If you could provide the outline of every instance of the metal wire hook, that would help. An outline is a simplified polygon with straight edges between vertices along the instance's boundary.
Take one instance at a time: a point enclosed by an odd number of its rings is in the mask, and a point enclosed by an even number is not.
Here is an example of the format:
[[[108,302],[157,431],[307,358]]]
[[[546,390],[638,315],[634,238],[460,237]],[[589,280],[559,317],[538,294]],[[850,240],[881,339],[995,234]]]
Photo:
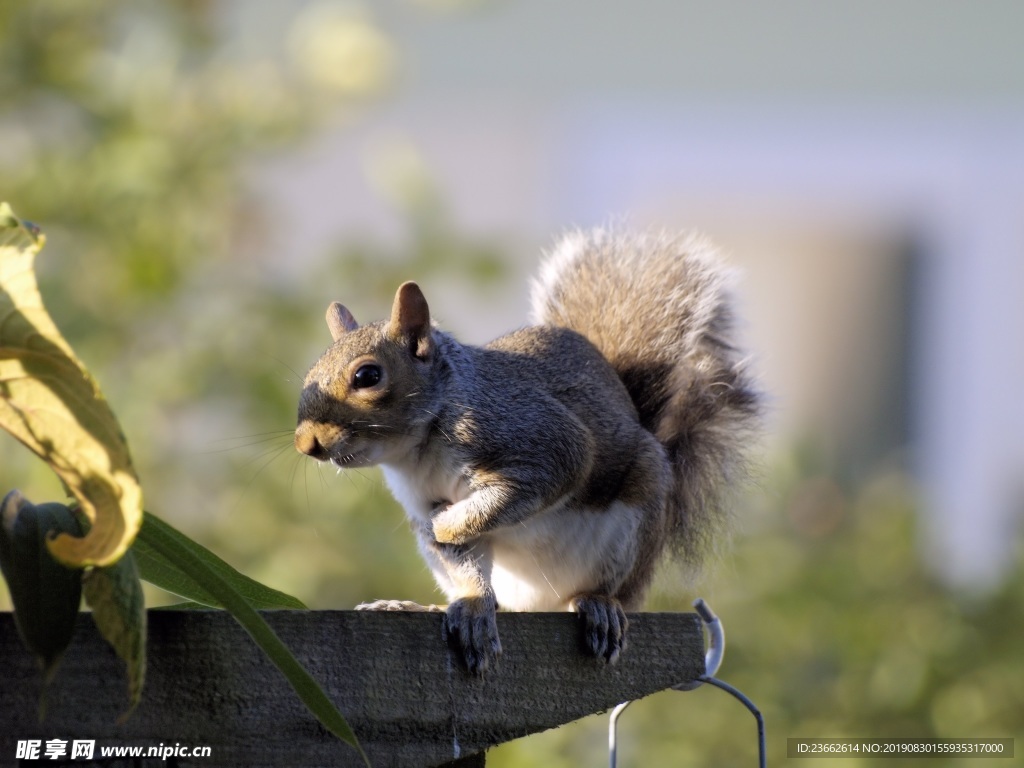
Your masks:
[[[708,644],[705,654],[705,671],[703,677],[713,677],[717,672],[724,657],[725,647],[725,634],[721,621],[701,597],[694,601],[693,606],[703,622],[708,636]],[[703,681],[700,677],[692,681],[676,686],[672,689],[685,691],[694,689],[700,686]]]
[[[726,691],[742,702],[755,717],[758,726],[759,760],[760,768],[766,768],[766,745],[764,721],[760,712],[750,699],[731,686],[713,677],[721,665],[725,649],[725,632],[720,620],[703,599],[698,598],[693,605],[704,624],[708,637],[708,644],[705,654],[705,673],[694,680],[675,686],[673,690],[692,690],[705,683],[712,685]],[[628,701],[618,705],[612,710],[609,720],[609,768],[616,768],[617,758],[617,726],[619,717],[632,702]]]

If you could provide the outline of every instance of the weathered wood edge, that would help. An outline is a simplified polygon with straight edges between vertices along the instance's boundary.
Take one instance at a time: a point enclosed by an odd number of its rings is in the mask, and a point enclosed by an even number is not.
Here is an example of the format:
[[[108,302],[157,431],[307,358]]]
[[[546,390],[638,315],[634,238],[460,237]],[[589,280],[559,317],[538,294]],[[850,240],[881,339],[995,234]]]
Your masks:
[[[628,648],[616,665],[608,667],[582,655],[578,617],[565,613],[499,613],[498,623],[504,651],[497,668],[481,680],[465,673],[443,642],[441,614],[359,613],[352,611],[275,611],[263,613],[272,627],[337,703],[376,766],[434,765],[470,755],[499,743],[553,727],[698,677],[703,673],[703,638],[699,616],[686,613],[631,613]],[[280,674],[228,614],[215,611],[150,611],[148,617],[148,676],[142,702],[127,723],[116,723],[126,706],[126,682],[122,666],[86,616],[80,616],[74,639],[48,695],[49,711],[44,724],[37,721],[41,674],[19,641],[11,614],[0,614],[0,765],[13,761],[17,739],[95,739],[98,745],[211,745],[212,758],[176,763],[199,766],[360,765],[356,752],[327,733],[306,710]]]

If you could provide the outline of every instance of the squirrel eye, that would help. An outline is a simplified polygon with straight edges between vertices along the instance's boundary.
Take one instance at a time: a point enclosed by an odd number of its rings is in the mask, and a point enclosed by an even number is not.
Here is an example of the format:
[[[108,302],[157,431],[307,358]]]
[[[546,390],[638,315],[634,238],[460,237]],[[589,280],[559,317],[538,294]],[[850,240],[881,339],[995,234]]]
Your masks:
[[[379,383],[382,377],[382,370],[380,366],[375,364],[364,364],[357,369],[353,377],[352,384],[353,388],[358,389],[371,387]]]

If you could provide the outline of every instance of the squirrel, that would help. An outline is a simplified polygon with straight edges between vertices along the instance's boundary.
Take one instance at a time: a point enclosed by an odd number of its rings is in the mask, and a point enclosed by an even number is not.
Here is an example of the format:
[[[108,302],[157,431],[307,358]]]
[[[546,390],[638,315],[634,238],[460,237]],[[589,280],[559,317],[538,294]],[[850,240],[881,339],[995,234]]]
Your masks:
[[[725,493],[743,477],[748,446],[759,425],[761,396],[734,341],[734,318],[729,291],[730,276],[707,239],[697,236],[595,230],[568,233],[545,258],[532,289],[533,324],[479,347],[463,344],[433,324],[425,296],[414,281],[398,287],[389,319],[361,326],[343,305],[334,301],[326,312],[333,343],[307,373],[300,400],[294,442],[299,452],[342,468],[381,465],[388,486],[406,511],[421,552],[450,603],[444,608],[388,599],[360,605],[361,610],[444,610],[447,637],[471,673],[482,674],[501,654],[495,610],[572,610],[581,615],[582,646],[597,659],[613,664],[625,647],[628,611],[639,608],[660,558],[670,552],[695,565],[722,524]]]

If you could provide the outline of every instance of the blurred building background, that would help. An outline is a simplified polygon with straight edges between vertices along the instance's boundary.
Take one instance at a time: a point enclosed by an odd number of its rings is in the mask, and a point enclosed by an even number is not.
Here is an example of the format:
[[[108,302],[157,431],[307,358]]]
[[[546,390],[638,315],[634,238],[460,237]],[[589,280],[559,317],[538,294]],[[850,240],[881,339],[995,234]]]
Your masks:
[[[928,498],[924,543],[942,575],[955,583],[989,586],[1004,572],[1024,507],[1024,402],[1017,393],[1024,370],[1024,59],[1017,39],[1024,14],[1013,3],[993,4],[983,13],[960,4],[679,3],[654,0],[628,4],[575,1],[552,6],[537,2],[480,4],[456,14],[433,17],[408,4],[392,3],[373,9],[401,57],[393,94],[354,128],[325,131],[296,155],[282,158],[269,179],[301,237],[289,233],[289,251],[305,259],[353,231],[395,237],[402,224],[372,185],[387,173],[400,173],[393,151],[415,152],[443,193],[459,229],[485,236],[509,236],[518,277],[561,230],[622,220],[637,226],[701,229],[711,233],[745,272],[750,338],[774,401],[773,445],[806,439],[848,477],[861,476],[898,454],[912,467]],[[478,342],[523,321],[523,280],[507,280],[508,309],[481,322],[457,296],[438,308],[451,323]],[[278,3],[278,29],[296,7]]]
[[[39,265],[50,310],[100,381],[126,428],[152,508],[250,574],[320,607],[345,607],[373,597],[437,600],[397,509],[373,472],[336,478],[292,457],[290,431],[302,373],[327,343],[322,308],[339,298],[362,320],[381,316],[398,281],[417,278],[441,323],[467,342],[483,342],[526,321],[528,277],[540,253],[567,227],[606,224],[705,231],[740,270],[745,331],[772,403],[761,476],[740,519],[735,549],[699,588],[724,617],[733,644],[722,672],[761,703],[777,736],[1022,736],[1024,663],[1006,643],[1024,623],[1020,532],[1024,507],[1024,181],[1024,6],[1016,2],[776,3],[394,0],[383,2],[114,2],[101,8],[46,0],[8,3],[0,12],[0,197],[49,233]],[[639,712],[635,764],[747,760],[753,743],[736,744],[746,716],[724,704],[699,710],[685,700],[704,693],[666,698]],[[577,765],[593,761],[601,724],[586,723],[500,751],[495,764]],[[59,491],[13,442],[0,444],[0,481],[40,500]],[[679,611],[694,597],[669,574],[652,607]]]

